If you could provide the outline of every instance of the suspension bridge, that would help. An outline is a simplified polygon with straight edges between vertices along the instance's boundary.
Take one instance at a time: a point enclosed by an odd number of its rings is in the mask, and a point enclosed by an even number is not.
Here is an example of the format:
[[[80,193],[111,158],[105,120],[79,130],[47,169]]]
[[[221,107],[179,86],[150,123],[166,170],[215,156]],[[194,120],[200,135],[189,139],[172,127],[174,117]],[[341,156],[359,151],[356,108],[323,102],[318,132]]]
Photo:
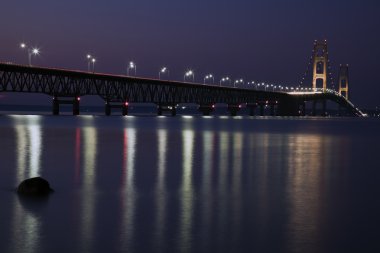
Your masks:
[[[57,116],[60,112],[60,104],[70,104],[73,108],[73,115],[80,115],[80,97],[93,95],[101,97],[104,101],[105,115],[111,115],[113,109],[121,109],[121,115],[127,115],[129,106],[135,103],[149,103],[157,105],[157,114],[161,115],[167,110],[172,116],[176,115],[178,104],[197,104],[200,112],[204,115],[210,115],[214,110],[216,104],[227,104],[228,112],[233,116],[237,115],[242,106],[248,108],[249,115],[265,115],[265,108],[269,108],[269,115],[276,116],[302,116],[306,114],[306,103],[312,103],[312,115],[316,115],[317,104],[322,104],[322,115],[326,115],[326,101],[332,101],[354,116],[363,116],[365,115],[348,100],[348,69],[341,67],[340,87],[338,92],[327,88],[328,64],[327,42],[319,42],[315,41],[313,55],[313,78],[312,87],[308,89],[289,89],[272,90],[252,88],[227,87],[219,85],[193,83],[117,75],[63,69],[0,63],[0,92],[37,93],[49,95],[52,99],[52,113]]]

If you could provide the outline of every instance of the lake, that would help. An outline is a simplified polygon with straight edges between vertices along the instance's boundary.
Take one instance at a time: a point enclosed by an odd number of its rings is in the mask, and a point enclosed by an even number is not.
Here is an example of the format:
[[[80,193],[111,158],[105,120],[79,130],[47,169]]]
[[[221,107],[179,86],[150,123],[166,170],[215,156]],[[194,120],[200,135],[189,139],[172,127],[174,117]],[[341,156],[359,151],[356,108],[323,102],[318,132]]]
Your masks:
[[[0,253],[79,252],[380,252],[380,120],[352,118],[308,118],[197,116],[158,117],[76,116],[0,115],[0,200]],[[40,175],[48,180],[55,191],[46,199],[23,199],[14,192],[21,180]]]

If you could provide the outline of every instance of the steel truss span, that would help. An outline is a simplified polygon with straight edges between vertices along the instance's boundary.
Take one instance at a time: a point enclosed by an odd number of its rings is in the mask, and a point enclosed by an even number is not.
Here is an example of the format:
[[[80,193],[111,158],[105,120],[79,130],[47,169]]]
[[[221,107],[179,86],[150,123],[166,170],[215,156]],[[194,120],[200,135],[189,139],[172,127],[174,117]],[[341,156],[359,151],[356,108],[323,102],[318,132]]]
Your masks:
[[[215,86],[199,84],[159,80],[155,79],[139,78],[120,75],[113,75],[58,69],[37,67],[0,63],[0,92],[12,92],[39,93],[51,96],[57,101],[64,99],[66,104],[68,99],[73,99],[73,104],[78,106],[76,114],[79,114],[79,97],[89,95],[98,95],[104,100],[106,105],[112,106],[119,105],[124,108],[130,103],[153,103],[159,106],[174,106],[181,103],[195,103],[211,111],[215,103],[223,103],[228,105],[232,115],[236,115],[239,105],[244,104],[251,107],[271,106],[276,109],[276,115],[286,116],[299,115],[299,107],[306,101],[326,99],[334,101],[352,111],[356,115],[356,108],[345,99],[340,99],[337,95],[327,94],[310,94],[306,96],[297,96],[283,92],[276,92]],[[53,103],[53,107],[57,106],[57,102]],[[207,115],[207,110],[203,112]]]

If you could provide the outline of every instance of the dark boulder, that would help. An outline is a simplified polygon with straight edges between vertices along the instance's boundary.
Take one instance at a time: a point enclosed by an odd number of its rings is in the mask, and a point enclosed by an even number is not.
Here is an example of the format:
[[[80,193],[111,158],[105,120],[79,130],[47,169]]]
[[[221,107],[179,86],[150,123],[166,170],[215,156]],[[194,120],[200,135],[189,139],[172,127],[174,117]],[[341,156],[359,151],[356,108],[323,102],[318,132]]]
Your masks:
[[[45,196],[52,192],[53,190],[51,189],[48,181],[40,177],[36,177],[28,179],[27,179],[20,183],[20,184],[17,189],[17,193],[24,195],[33,196]]]

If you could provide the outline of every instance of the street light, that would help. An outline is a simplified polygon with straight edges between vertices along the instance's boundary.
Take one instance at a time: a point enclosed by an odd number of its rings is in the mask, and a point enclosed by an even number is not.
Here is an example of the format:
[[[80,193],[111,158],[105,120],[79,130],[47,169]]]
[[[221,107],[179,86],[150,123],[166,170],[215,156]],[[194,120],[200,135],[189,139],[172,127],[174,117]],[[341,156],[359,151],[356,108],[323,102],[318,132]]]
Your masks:
[[[91,63],[93,66],[93,72],[94,70],[94,65],[96,61],[96,60],[91,54],[87,54],[86,57],[88,66],[87,66],[88,68],[87,69],[89,73],[91,70]]]
[[[24,43],[21,43],[20,46],[21,49],[26,49],[28,54],[28,62],[29,66],[33,65],[31,64],[32,56],[34,55],[38,55],[40,54],[40,50],[38,48],[34,48],[26,47],[28,46]]]
[[[168,68],[166,67],[162,67],[160,71],[159,72],[159,79],[161,79],[161,74],[163,74],[167,73],[169,78],[169,73],[170,75]]]
[[[92,58],[91,62],[92,62],[93,67],[93,71],[94,73],[96,59],[94,58]]]
[[[89,54],[88,53],[86,57],[87,59],[87,71],[90,72],[90,68],[92,56]]]
[[[243,83],[243,79],[237,79],[239,80],[235,80],[234,84],[234,88],[236,88],[236,84],[242,83],[241,84]]]
[[[127,68],[127,75],[129,75],[129,71],[130,69],[134,69],[135,77],[136,75],[137,70],[137,66],[132,60],[129,64],[129,66]]]
[[[225,77],[221,79],[220,82],[220,87],[222,83],[223,82],[228,81],[230,85],[231,81],[229,77]]]
[[[212,79],[212,83],[214,84],[214,78],[212,74],[208,74],[210,75],[206,75],[204,78],[204,85],[206,82],[206,80],[211,79]]]
[[[248,85],[251,85],[251,83],[254,89],[256,86],[255,81],[250,81],[252,82],[248,82]]]
[[[195,77],[194,76],[194,72],[191,70],[189,70],[185,73],[184,78],[184,82],[186,82],[186,78],[192,76],[192,79],[194,83]]]

